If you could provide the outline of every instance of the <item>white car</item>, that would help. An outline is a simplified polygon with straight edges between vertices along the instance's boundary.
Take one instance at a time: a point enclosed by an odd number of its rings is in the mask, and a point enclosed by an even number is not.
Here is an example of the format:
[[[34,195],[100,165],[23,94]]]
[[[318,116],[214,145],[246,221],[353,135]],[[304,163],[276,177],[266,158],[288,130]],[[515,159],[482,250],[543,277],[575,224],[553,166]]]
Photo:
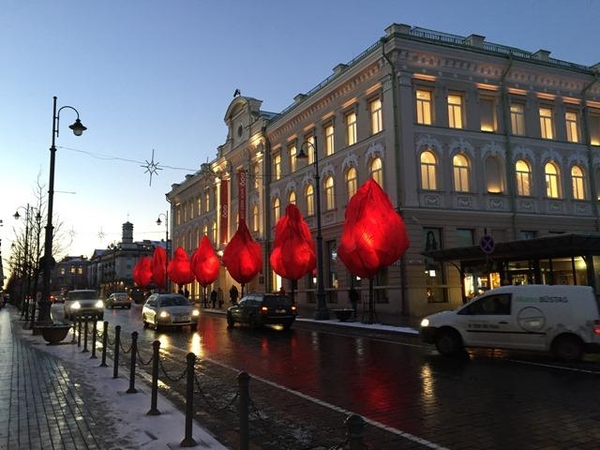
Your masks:
[[[176,327],[191,326],[193,331],[195,329],[200,311],[192,305],[184,295],[174,294],[153,294],[149,296],[142,309],[142,320],[145,328],[151,325],[156,329],[162,326],[171,326]]]
[[[600,316],[599,309],[593,289],[588,286],[550,285],[520,285],[518,286],[503,286],[489,291],[465,305],[453,311],[443,311],[424,318],[421,323],[420,332],[422,341],[435,344],[438,351],[445,355],[457,354],[465,347],[496,348],[546,352],[551,352],[559,359],[571,361],[579,360],[586,352],[600,352]]]

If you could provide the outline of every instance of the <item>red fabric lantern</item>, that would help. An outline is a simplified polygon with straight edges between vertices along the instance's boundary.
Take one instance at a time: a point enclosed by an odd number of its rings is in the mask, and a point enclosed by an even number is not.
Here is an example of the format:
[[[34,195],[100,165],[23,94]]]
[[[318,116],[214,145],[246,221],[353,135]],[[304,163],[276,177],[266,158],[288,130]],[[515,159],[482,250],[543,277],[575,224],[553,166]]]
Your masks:
[[[166,251],[163,247],[159,246],[155,248],[153,255],[151,267],[152,271],[152,278],[159,288],[163,288],[166,284],[167,256]]]
[[[133,275],[134,281],[139,287],[144,288],[150,284],[152,280],[152,273],[151,264],[152,260],[147,256],[142,256],[138,263],[136,265],[133,270]]]
[[[298,280],[316,267],[315,245],[308,227],[296,205],[290,203],[286,208],[285,214],[277,223],[275,229],[274,249],[270,256],[270,263],[276,273],[282,277],[291,280]]]
[[[174,282],[180,285],[191,283],[194,279],[194,275],[191,270],[189,259],[185,250],[181,247],[176,247],[173,258],[168,264],[168,269],[167,269],[169,278]]]
[[[351,199],[346,209],[344,226],[338,250],[338,256],[350,271],[356,276],[372,279],[381,268],[390,265],[402,256],[410,245],[404,222],[392,205],[390,199],[375,180],[369,178]]]
[[[204,287],[208,286],[215,281],[218,277],[220,269],[220,262],[218,257],[214,250],[210,241],[206,235],[204,235],[200,242],[200,244],[194,252],[191,259],[191,269],[197,281]]]
[[[225,248],[222,259],[230,274],[238,283],[245,284],[254,278],[260,270],[262,265],[262,256],[260,244],[256,243],[253,239],[248,229],[244,220],[240,218],[238,229],[230,241]]]

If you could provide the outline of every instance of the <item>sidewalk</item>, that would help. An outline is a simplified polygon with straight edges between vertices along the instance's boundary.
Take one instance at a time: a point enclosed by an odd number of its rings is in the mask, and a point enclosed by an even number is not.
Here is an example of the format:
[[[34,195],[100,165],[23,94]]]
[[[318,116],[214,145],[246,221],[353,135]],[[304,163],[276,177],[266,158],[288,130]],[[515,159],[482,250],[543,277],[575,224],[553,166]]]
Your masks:
[[[90,359],[90,353],[82,353],[81,348],[71,342],[71,333],[61,345],[48,346],[42,337],[22,328],[25,322],[18,320],[18,311],[11,304],[0,311],[0,421],[0,449],[13,450],[63,449],[68,450],[146,449],[150,450],[177,449],[185,436],[185,415],[159,394],[157,407],[161,414],[157,416],[146,415],[151,405],[150,387],[136,379],[137,394],[126,394],[130,381],[120,371],[118,379],[113,378],[112,363],[107,367],[100,367],[100,359]],[[196,448],[220,450],[227,449],[194,422],[191,436],[198,444]]]

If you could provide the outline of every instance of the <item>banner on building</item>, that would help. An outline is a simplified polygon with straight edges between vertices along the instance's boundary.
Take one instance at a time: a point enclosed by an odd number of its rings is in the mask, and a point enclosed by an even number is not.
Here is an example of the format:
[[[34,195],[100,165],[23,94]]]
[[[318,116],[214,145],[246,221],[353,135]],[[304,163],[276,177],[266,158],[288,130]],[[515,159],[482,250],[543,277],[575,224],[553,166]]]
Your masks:
[[[239,215],[239,219],[246,221],[246,202],[247,180],[247,175],[245,170],[242,169],[238,171],[238,196],[239,202],[238,207]]]
[[[224,179],[221,179],[220,186],[220,205],[219,209],[220,211],[219,215],[220,221],[219,226],[220,232],[219,243],[226,244],[228,240],[228,219],[229,215],[228,194],[228,180]]]

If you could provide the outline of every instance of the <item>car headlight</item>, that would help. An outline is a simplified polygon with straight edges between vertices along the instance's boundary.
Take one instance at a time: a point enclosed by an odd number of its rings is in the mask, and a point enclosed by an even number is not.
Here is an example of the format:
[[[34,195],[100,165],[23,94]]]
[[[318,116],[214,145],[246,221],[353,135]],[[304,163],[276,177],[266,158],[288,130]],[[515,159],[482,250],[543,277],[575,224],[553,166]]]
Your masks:
[[[81,304],[78,302],[73,302],[71,306],[71,309],[75,310],[79,310],[81,308]]]
[[[161,310],[159,313],[159,317],[162,318],[166,318],[170,317],[170,313],[169,312],[165,310]]]
[[[425,318],[421,321],[420,326],[423,327],[427,327],[431,324],[430,323],[429,319]]]
[[[192,310],[192,316],[194,317],[198,317],[200,315],[200,311],[196,309]]]
[[[102,300],[98,300],[95,305],[96,308],[100,309],[104,309],[104,304]]]

